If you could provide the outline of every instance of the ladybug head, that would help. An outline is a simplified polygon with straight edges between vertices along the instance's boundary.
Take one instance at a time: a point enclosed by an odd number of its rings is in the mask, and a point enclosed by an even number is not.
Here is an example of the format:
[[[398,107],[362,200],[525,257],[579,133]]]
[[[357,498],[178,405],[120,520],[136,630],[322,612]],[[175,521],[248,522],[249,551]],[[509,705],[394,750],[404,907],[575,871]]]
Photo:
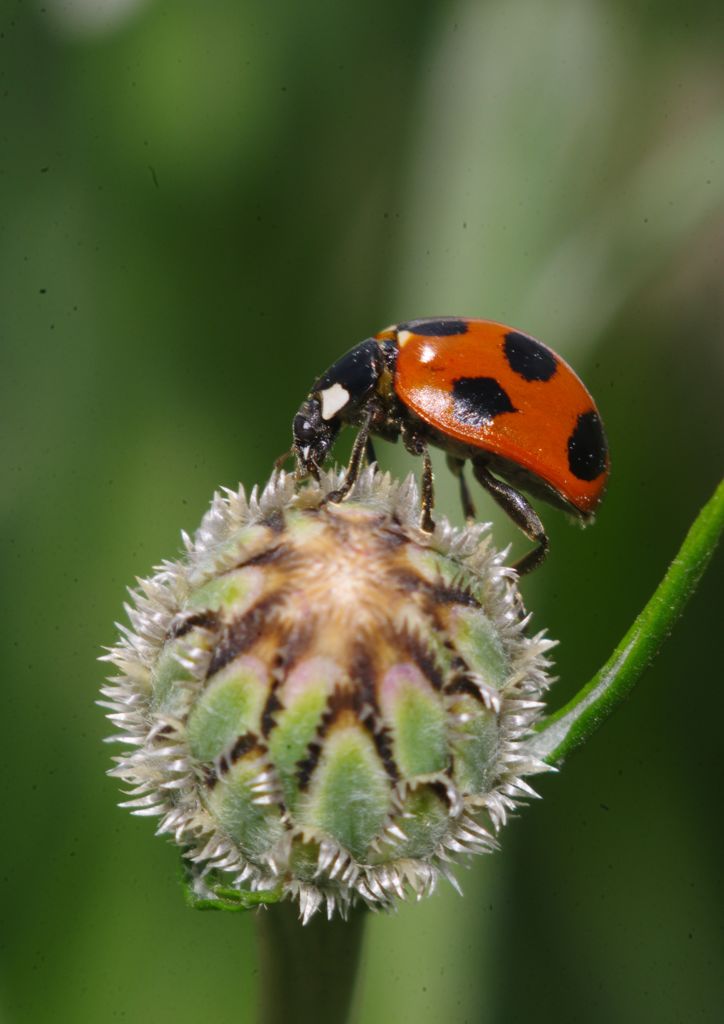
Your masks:
[[[302,405],[293,422],[293,450],[297,463],[297,472],[299,476],[311,474],[315,479],[319,479],[319,470],[335,440],[340,428],[340,421],[335,417],[324,420],[320,401],[314,397],[310,397]]]

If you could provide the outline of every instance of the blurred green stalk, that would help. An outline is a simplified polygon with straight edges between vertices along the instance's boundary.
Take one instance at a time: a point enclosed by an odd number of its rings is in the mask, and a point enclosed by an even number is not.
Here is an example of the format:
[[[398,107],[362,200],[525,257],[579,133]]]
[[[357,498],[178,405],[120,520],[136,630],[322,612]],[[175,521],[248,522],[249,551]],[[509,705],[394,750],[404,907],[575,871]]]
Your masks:
[[[359,966],[364,923],[369,913],[366,908],[358,906],[351,909],[346,922],[337,915],[330,921],[321,914],[315,915],[307,925],[302,925],[296,904],[285,902],[257,911],[256,918],[260,963],[259,1024],[281,1024],[293,1021],[297,1024],[343,1024],[348,1020]]]

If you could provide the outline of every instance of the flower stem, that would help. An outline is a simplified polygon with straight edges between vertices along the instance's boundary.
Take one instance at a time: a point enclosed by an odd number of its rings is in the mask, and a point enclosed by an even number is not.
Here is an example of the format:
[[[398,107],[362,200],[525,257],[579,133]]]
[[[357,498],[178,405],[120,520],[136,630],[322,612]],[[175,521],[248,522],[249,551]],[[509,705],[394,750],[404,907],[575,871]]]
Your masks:
[[[529,744],[530,751],[550,765],[559,764],[575,749],[586,741],[627,696],[660,649],[696,588],[716,547],[724,526],[724,480],[699,514],[658,588],[606,663],[596,674],[564,707],[541,722]]]
[[[260,1007],[259,1024],[312,1024],[344,1024],[348,1020],[360,958],[364,925],[368,912],[364,907],[352,907],[345,922],[336,915],[330,922],[320,913],[304,926],[300,923],[298,908],[289,901],[258,912],[256,916],[260,955]]]

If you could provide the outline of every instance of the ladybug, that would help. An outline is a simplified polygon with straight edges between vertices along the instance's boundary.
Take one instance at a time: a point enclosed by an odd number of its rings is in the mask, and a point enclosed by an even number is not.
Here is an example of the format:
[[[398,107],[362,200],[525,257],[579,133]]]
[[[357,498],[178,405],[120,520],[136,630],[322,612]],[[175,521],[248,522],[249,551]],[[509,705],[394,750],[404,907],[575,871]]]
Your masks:
[[[603,495],[610,467],[606,437],[596,404],[576,374],[557,354],[534,338],[502,324],[481,319],[445,318],[410,320],[385,329],[351,349],[316,380],[293,421],[293,449],[299,478],[310,473],[316,480],[343,423],[359,428],[342,485],[328,499],[339,502],[349,494],[358,476],[363,458],[375,462],[371,434],[393,442],[400,436],[408,451],[423,458],[421,513],[421,530],[432,532],[434,497],[429,445],[445,451],[452,472],[459,477],[463,514],[471,521],[476,514],[462,469],[469,459],[475,478],[537,547],[515,564],[519,575],[530,571],[543,561],[550,545],[540,518],[518,488],[572,514],[583,525],[591,521]]]

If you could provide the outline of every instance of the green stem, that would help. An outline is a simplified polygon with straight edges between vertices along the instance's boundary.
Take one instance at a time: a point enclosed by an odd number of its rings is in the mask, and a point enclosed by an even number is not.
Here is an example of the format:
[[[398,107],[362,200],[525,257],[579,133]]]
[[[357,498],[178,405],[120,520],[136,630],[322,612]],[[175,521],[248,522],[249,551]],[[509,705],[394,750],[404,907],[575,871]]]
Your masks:
[[[301,924],[297,907],[292,902],[283,902],[258,912],[256,916],[260,951],[260,1009],[259,1024],[311,1024],[345,1024],[350,1012],[360,957],[364,925],[368,912],[362,907],[351,909],[347,922],[336,916],[330,921],[320,912],[305,927]]]
[[[541,722],[529,745],[530,751],[551,765],[560,763],[576,748],[587,740],[626,697],[660,649],[693,593],[715,549],[724,526],[724,481],[702,509],[687,535],[681,548],[654,594],[617,647],[608,661],[584,687],[561,709]]]

